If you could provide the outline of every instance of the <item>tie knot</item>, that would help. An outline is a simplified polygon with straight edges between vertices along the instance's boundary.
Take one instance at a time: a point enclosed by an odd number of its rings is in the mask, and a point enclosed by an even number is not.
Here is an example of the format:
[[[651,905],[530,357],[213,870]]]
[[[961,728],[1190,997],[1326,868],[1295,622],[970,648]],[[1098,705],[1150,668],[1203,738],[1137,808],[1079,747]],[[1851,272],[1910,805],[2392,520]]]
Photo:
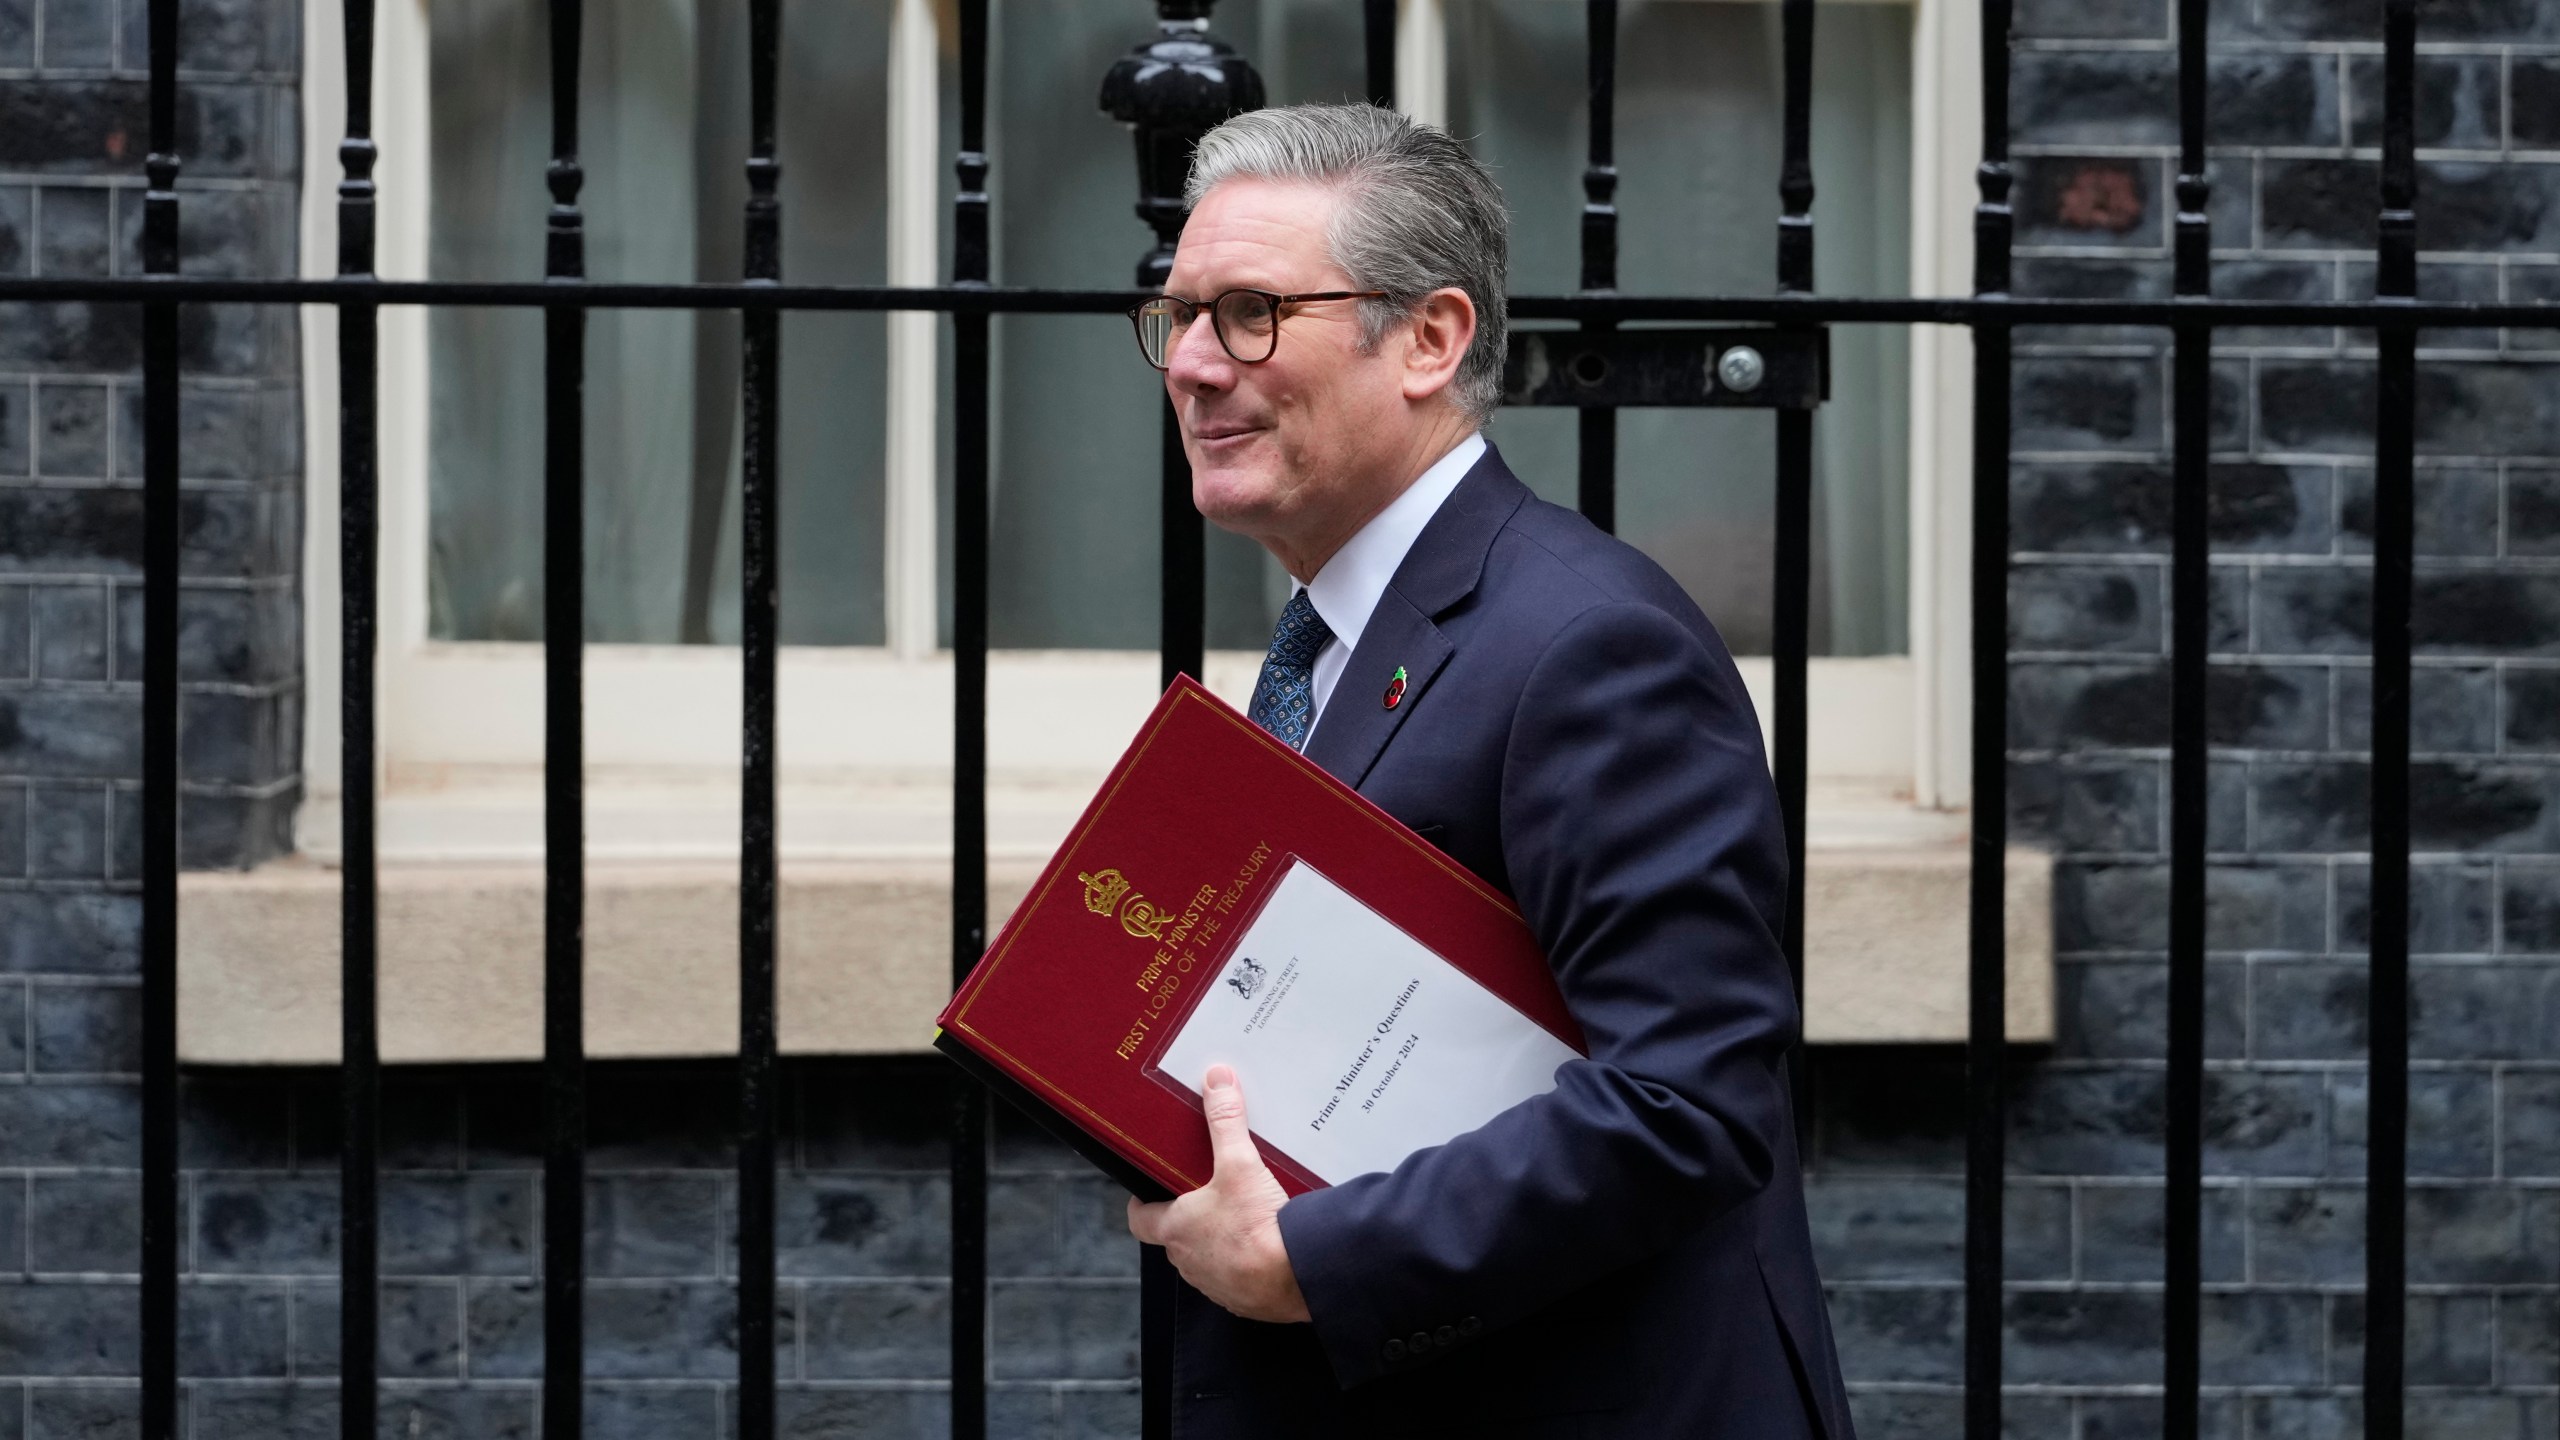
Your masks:
[[[1294,593],[1282,613],[1276,626],[1267,656],[1268,662],[1292,670],[1310,670],[1318,654],[1334,634],[1312,604],[1305,589]]]

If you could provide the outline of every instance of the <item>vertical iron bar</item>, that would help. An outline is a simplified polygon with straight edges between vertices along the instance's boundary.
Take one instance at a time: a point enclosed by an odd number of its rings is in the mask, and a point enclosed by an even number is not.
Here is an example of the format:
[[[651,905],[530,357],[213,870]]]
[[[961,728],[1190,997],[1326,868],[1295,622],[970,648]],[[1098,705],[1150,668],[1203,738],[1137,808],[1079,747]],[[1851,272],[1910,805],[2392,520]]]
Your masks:
[[[986,928],[986,686],[988,635],[989,459],[989,320],[983,313],[954,315],[954,703],[953,978],[956,987],[984,951]],[[988,1098],[982,1086],[963,1078],[954,1080],[951,1169],[951,1432],[955,1440],[986,1440]],[[953,284],[982,287],[990,280],[988,162],[985,150],[987,0],[959,0],[960,148],[956,160]]]
[[[776,977],[777,869],[776,836],[776,718],[779,564],[778,378],[781,313],[760,307],[742,315],[742,585],[743,733],[740,899],[739,1197],[738,1201],[739,1431],[742,1440],[771,1440],[776,1427],[777,1173]],[[780,18],[777,0],[750,0],[750,156],[745,166],[749,192],[744,211],[744,277],[748,284],[778,285],[781,277],[776,108]]]
[[[1175,1343],[1175,1315],[1179,1278],[1166,1250],[1162,1246],[1139,1245],[1141,1306],[1141,1440],[1174,1440],[1174,1399],[1172,1365]]]
[[[1969,891],[1964,1383],[1966,1440],[1998,1440],[2002,1432],[2002,1315],[2005,1154],[2005,942],[2007,605],[2012,336],[2005,323],[1977,324],[1973,441],[1971,855]],[[2010,287],[2013,226],[2008,114],[2012,0],[1982,0],[1983,147],[1975,231],[1975,293],[2006,296]]]
[[[2374,543],[2370,876],[2368,1177],[2364,1385],[2366,1440],[2400,1440],[2404,1427],[2406,1133],[2408,1124],[2411,618],[2414,544],[2414,433],[2417,331],[2385,319],[2377,331],[2379,365]],[[2384,124],[2376,291],[2382,305],[2411,303],[2416,291],[2414,108],[2415,0],[2385,0]]]
[[[1587,294],[1615,292],[1617,284],[1618,215],[1614,200],[1618,177],[1614,161],[1614,92],[1617,26],[1617,0],[1587,0],[1588,154],[1583,179],[1585,194],[1581,228],[1581,291]],[[1617,416],[1614,406],[1579,409],[1579,510],[1603,531],[1615,531]],[[1615,329],[1614,322],[1589,321],[1582,328],[1594,332]]]
[[[1201,675],[1205,645],[1205,523],[1191,501],[1191,473],[1175,410],[1168,400],[1161,417],[1161,599],[1160,686],[1170,686],[1177,674]]]
[[[1788,852],[1788,891],[1781,939],[1799,1015],[1804,1002],[1803,954],[1808,766],[1808,659],[1810,642],[1813,410],[1789,407],[1776,412],[1776,545],[1773,570],[1773,764]],[[1812,0],[1785,0],[1782,8],[1783,144],[1777,278],[1781,294],[1810,294],[1814,288],[1814,183],[1809,155],[1815,6]],[[1799,1143],[1805,1140],[1810,1117],[1804,1050],[1799,1044],[1788,1060]]]
[[[144,570],[142,1032],[143,1046],[140,1335],[144,1440],[173,1440],[177,1430],[178,1230],[178,1085],[176,1043],[176,972],[179,779],[178,672],[180,554],[178,310],[175,301],[153,301],[143,309]],[[147,17],[149,62],[147,185],[142,246],[146,274],[175,275],[179,268],[176,133],[178,0],[150,0]]]
[[[379,1057],[377,1040],[374,664],[376,647],[378,307],[350,303],[339,310],[342,811],[341,1276],[341,1433],[345,1440],[374,1440],[378,1403]],[[370,278],[375,269],[375,146],[370,136],[373,0],[346,0],[344,11],[347,112],[338,213],[338,274]]]
[[[544,637],[545,687],[544,1315],[543,1434],[575,1437],[583,1432],[584,1211],[586,1082],[583,1036],[583,409],[585,310],[573,302],[545,307]],[[582,14],[580,0],[549,0],[552,129],[545,279],[568,284],[584,277],[583,219],[578,200],[584,177],[577,155]]]
[[[1205,648],[1205,523],[1191,500],[1191,474],[1174,406],[1168,400],[1162,417],[1162,621],[1160,687],[1170,687],[1178,673],[1201,677]],[[1172,1440],[1174,1323],[1178,1276],[1161,1246],[1140,1245],[1140,1383],[1142,1440]]]
[[[2174,328],[2173,390],[2172,715],[2164,1269],[2165,1280],[2163,1440],[2196,1440],[2200,1421],[2202,1130],[2204,1074],[2209,613],[2209,483],[2211,327],[2190,323]],[[2180,0],[2178,96],[2181,148],[2176,225],[2176,294],[2196,298],[2210,295],[2209,183],[2206,177],[2206,47],[2208,0]]]
[[[1367,96],[1370,104],[1390,109],[1396,106],[1397,25],[1398,0],[1363,0],[1364,47],[1367,76]]]

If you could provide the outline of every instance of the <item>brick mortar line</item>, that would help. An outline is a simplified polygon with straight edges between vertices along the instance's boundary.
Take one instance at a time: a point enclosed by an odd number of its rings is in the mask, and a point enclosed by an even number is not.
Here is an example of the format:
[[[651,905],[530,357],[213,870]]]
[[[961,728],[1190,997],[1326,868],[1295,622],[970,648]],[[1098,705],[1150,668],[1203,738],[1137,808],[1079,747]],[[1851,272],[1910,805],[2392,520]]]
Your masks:
[[[2516,953],[2477,953],[2471,950],[2448,953],[2420,953],[2411,960],[2420,969],[2486,969],[2490,966],[2560,966],[2560,954],[2553,951],[2520,951]],[[2241,951],[2206,951],[2221,963],[2303,963],[2325,961],[2343,966],[2363,966],[2366,951],[2280,951],[2262,946]],[[2155,967],[2169,954],[2166,945],[2137,952],[2119,945],[2091,945],[2071,951],[2057,951],[2052,963],[2148,963]],[[2485,1066],[2497,1056],[2477,1056],[2473,1058],[2439,1058],[2447,1066]],[[2144,869],[2167,869],[2157,858],[2147,858]],[[2560,1063],[2560,1055],[2547,1062],[2525,1058],[2515,1063]]]
[[[33,589],[89,589],[108,588],[124,592],[138,592],[148,578],[138,571],[25,569],[21,570],[0,570],[0,585]],[[299,577],[290,573],[235,575],[181,575],[182,592],[242,592],[292,590],[299,588]]]
[[[2361,1393],[2361,1385],[2351,1381],[2325,1382],[2249,1382],[2233,1384],[2206,1383],[2202,1388],[2212,1398],[2287,1398],[2320,1399],[2352,1397]],[[2037,1382],[2003,1382],[2003,1394],[2046,1398],[2160,1399],[2164,1389],[2160,1384]],[[2560,1392],[2554,1384],[2472,1385],[2407,1383],[2406,1389],[2414,1395],[2466,1395],[2487,1393],[2503,1397],[2532,1398]],[[1846,1380],[1849,1390],[1882,1394],[1942,1395],[1960,1398],[1965,1387],[1954,1381],[1867,1380]]]
[[[2171,358],[2170,321],[2119,321],[2039,321],[2015,323],[2015,332],[2041,337],[2019,345],[2020,354],[2037,356],[2078,355],[2093,358]],[[2344,349],[2352,359],[2371,359],[2377,353],[2370,342],[2356,340],[2333,346],[2302,340],[2245,339],[2215,341],[2215,359],[2330,359]],[[2546,343],[2494,350],[2484,344],[2420,344],[2420,360],[2460,361],[2476,357],[2491,357],[2524,368],[2542,364],[2560,355],[2560,338]],[[2213,327],[2222,333],[2363,335],[2372,325],[2334,322],[2292,324],[2240,320]],[[2492,323],[2422,327],[2421,336],[2494,332],[2511,339],[2542,334],[2536,327]],[[2427,262],[2437,272],[2465,269],[2486,271],[2508,266],[2504,258],[2492,261],[2459,252]],[[2299,264],[2322,266],[2362,263],[2338,254],[2301,255]],[[2230,257],[2237,263],[2296,263],[2296,255]],[[2371,304],[2370,296],[2352,295],[2333,299],[2305,300],[2306,304]],[[2555,267],[2537,258],[2531,269],[2546,273]],[[2163,336],[2159,340],[2124,338],[2130,333]],[[2166,256],[2134,257],[2148,263],[2165,263]],[[2090,257],[2065,256],[2052,258],[2078,263]],[[2539,301],[2542,307],[2560,315],[2560,307]],[[2029,295],[2029,299],[2076,298]]]
[[[181,1284],[242,1289],[286,1288],[298,1292],[321,1290],[338,1283],[336,1272],[181,1271]],[[540,1291],[539,1277],[384,1270],[378,1277],[383,1283],[417,1289],[448,1288],[464,1294],[511,1290]],[[792,1292],[949,1287],[948,1271],[906,1276],[778,1276],[785,1289]],[[138,1283],[139,1271],[56,1271],[32,1267],[19,1274],[0,1273],[0,1288],[41,1286],[101,1288]],[[694,1275],[669,1276],[590,1276],[590,1280],[609,1289],[639,1291],[668,1286],[735,1288],[735,1278]],[[992,1276],[989,1284],[1017,1290],[1035,1282],[1050,1288],[1101,1290],[1133,1288],[1138,1277],[1130,1276],[1059,1277]]]
[[[2362,672],[2372,669],[2370,654],[2277,651],[2259,652],[2213,651],[2207,664],[2233,670],[2276,667]],[[2068,747],[2014,746],[2007,753],[2011,761],[2049,761],[2057,759],[2165,758],[2172,752],[2166,743],[2143,745],[2119,744]],[[2132,669],[2154,669],[2167,657],[2156,651],[2129,650],[2106,652],[2039,652],[2031,657],[2011,656],[2012,663],[2053,667],[2106,664]],[[2457,652],[2448,656],[2430,656],[2428,663],[2412,666],[2423,671],[2470,672],[2506,667],[2533,674],[2547,673],[2558,661],[2537,657],[2506,658],[2490,652]],[[2430,751],[2413,748],[2412,758],[2548,760],[2560,759],[2560,753],[2539,750],[2515,752]],[[2301,751],[2214,743],[2214,751],[2227,754],[2371,755],[2370,745]]]
[[[2207,42],[2212,54],[2291,55],[2307,58],[2361,56],[2379,59],[2384,55],[2382,42],[2315,38],[2278,38],[2247,36],[2216,36]],[[2178,43],[2176,37],[2102,37],[2019,36],[2011,42],[2016,53],[2159,54],[2175,56]],[[2419,40],[2416,51],[2420,57],[2488,58],[2507,54],[2560,55],[2560,43],[2522,40]]]
[[[0,680],[0,696],[21,696],[33,693],[56,694],[83,694],[112,697],[139,697],[144,682],[138,679],[13,678]],[[299,692],[304,688],[299,680],[278,679],[273,681],[181,680],[180,694],[228,695],[240,698],[269,698]]]
[[[2208,556],[2216,570],[2234,572],[2252,569],[2334,569],[2338,561],[2362,561],[2369,568],[2373,556],[2369,549],[2327,551],[2234,549],[2227,541]],[[2110,568],[2164,569],[2174,559],[2169,551],[2146,549],[2112,550],[2013,550],[2008,553],[2012,567],[2099,569]],[[2416,558],[2419,566],[2448,565],[2446,573],[2457,573],[2451,562],[2503,567],[2524,564],[2530,571],[2545,568],[2560,569],[2560,555],[2544,556],[2529,555],[2421,554]],[[2413,662],[2423,667],[2440,657],[2413,655]],[[2501,657],[2525,661],[2536,659],[2530,656]],[[2428,478],[2422,471],[2419,479],[2422,486]]]
[[[2356,1076],[2370,1068],[2364,1057],[2311,1058],[2208,1056],[2203,1063],[2206,1073],[2232,1075]],[[2471,1058],[2411,1057],[2412,1073],[2477,1074],[2501,1063],[2526,1073],[2560,1074],[2560,1059],[2491,1056]],[[2112,1057],[2052,1057],[2044,1059],[2038,1068],[2054,1074],[2166,1074],[2170,1068],[2167,1060],[2140,1056]],[[2545,1175],[2507,1177],[2507,1183],[2530,1189],[2560,1189],[2560,1171]],[[2455,1174],[2427,1177],[2429,1183],[2449,1187],[2473,1185],[2484,1176]],[[2315,1180],[2321,1177],[2276,1172],[2252,1177],[2267,1180]]]
[[[149,75],[147,68],[111,64],[104,66],[64,66],[0,67],[0,79],[91,83],[102,80],[123,80],[147,86]],[[200,84],[227,85],[267,85],[297,91],[302,83],[303,69],[200,69],[181,67],[176,73],[179,85]]]
[[[2540,656],[2510,656],[2491,651],[2458,652],[2413,657],[2414,669],[2455,671],[2491,668],[2540,674],[2560,665],[2560,659]],[[2213,651],[2209,662],[2233,665],[2287,664],[2308,667],[2319,665],[2345,670],[2370,670],[2373,661],[2367,652],[2313,652],[2279,651],[2257,652]],[[2091,745],[2064,751],[2035,747],[2013,747],[2008,753],[2011,758],[2051,758],[2057,755],[2079,755],[2103,758],[2118,755],[2166,756],[2168,746]],[[2094,656],[2110,656],[2126,660],[2162,658],[2149,652],[2129,651],[2125,652],[2086,652]],[[2051,658],[2037,663],[2055,664],[2063,661]],[[2538,757],[2549,752],[2525,752]],[[2070,659],[2083,652],[2070,652]],[[2370,753],[2362,747],[2355,753]]]
[[[232,782],[181,780],[180,795],[209,799],[235,799],[258,800],[279,798],[301,787],[303,776],[298,772],[262,782]],[[121,776],[45,776],[0,774],[0,785],[13,782],[112,785],[121,791],[132,783]],[[68,882],[38,881],[25,885],[17,881],[33,881],[33,877],[0,878],[0,889],[36,888]],[[93,885],[104,881],[139,885],[139,877],[113,876],[79,880],[78,884]]]
[[[2352,1281],[2204,1281],[2206,1294],[2237,1295],[2271,1294],[2299,1298],[2362,1298],[2364,1287],[2360,1278]],[[2162,1281],[2072,1281],[2003,1279],[2007,1293],[2143,1296],[2166,1293]],[[2449,1282],[2410,1282],[2411,1293],[2439,1299],[2482,1298],[2535,1298],[2560,1289],[2560,1282],[2535,1282],[2471,1285]],[[1964,1282],[1960,1274],[1943,1278],[1905,1279],[1824,1280],[1824,1288],[1873,1294],[1962,1292]]]
[[[384,1376],[383,1386],[419,1391],[474,1389],[539,1393],[541,1378],[518,1376]],[[799,1387],[840,1392],[933,1393],[947,1388],[949,1380],[939,1377],[825,1377],[790,1383]],[[1123,1394],[1136,1384],[1136,1378],[1057,1377],[989,1378],[989,1387],[1028,1391],[1060,1389]],[[209,1386],[335,1388],[336,1374],[288,1378],[283,1376],[185,1376],[187,1383]],[[642,1389],[735,1387],[736,1380],[704,1377],[589,1377],[589,1386]],[[139,1388],[139,1379],[125,1376],[0,1376],[0,1381],[56,1388]]]
[[[2012,451],[2012,466],[2084,467],[2136,465],[2165,470],[2171,462],[2162,450],[2128,448],[2122,449],[2019,449]],[[2371,452],[2254,449],[2210,452],[2209,465],[2237,464],[2330,467],[2343,471],[2366,471],[2372,468]],[[2508,467],[2508,478],[2520,474],[2544,477],[2560,470],[2560,456],[2517,456],[2467,452],[2426,457],[2421,463],[2421,474],[2459,469]],[[2554,555],[2513,555],[2504,557],[2467,557],[2517,560],[2560,559]],[[2226,549],[2224,553],[2272,558],[2284,552],[2233,552]],[[2345,559],[2359,552],[2345,552]]]
[[[2215,759],[2308,762],[2372,756],[2370,745],[2282,746],[2216,741],[2210,747]],[[2094,652],[2043,652],[2031,657],[2011,656],[2013,666],[2030,664],[2051,669],[2104,667],[2135,671],[2157,670],[2168,657],[2155,649]],[[2208,669],[2235,672],[2274,670],[2366,672],[2372,662],[2346,667],[2343,656],[2264,655],[2217,651],[2208,656]],[[2012,762],[2048,763],[2060,760],[2164,759],[2172,753],[2168,745],[2156,744],[2058,748],[2021,746],[2008,752]],[[2560,762],[2560,752],[2548,750],[2438,750],[2413,745],[2410,759],[2429,762],[2512,762],[2530,769],[2543,762]],[[2412,669],[2456,675],[2494,674],[2495,658],[2455,658]],[[2119,852],[2072,847],[2075,855]],[[2545,673],[2549,662],[2530,673]]]
[[[2359,969],[2367,962],[2363,951],[2299,951],[2262,949],[2208,951],[2209,958],[2218,965],[2265,965],[2271,967],[2322,964]],[[2483,969],[2509,965],[2537,968],[2560,966],[2560,952],[2529,952],[2502,954],[2418,954],[2411,963],[2422,969]],[[2154,968],[2165,962],[2165,949],[2141,950],[2097,947],[2059,952],[2055,964],[2140,964]],[[2462,1069],[2502,1063],[2528,1068],[2560,1067],[2560,1054],[2552,1057],[2467,1056],[2413,1057],[2412,1065],[2446,1069]],[[2165,1066],[2166,1061],[2142,1056],[2114,1057],[2083,1057],[2091,1064],[2110,1065],[2136,1063]],[[2292,1064],[2299,1063],[2329,1064],[2334,1062],[2303,1062],[2253,1059],[2246,1063]],[[2078,1064],[2081,1060],[2054,1059],[2047,1064]],[[2334,1063],[2363,1064],[2362,1058]]]
[[[50,491],[67,494],[103,491],[140,492],[144,487],[141,479],[116,476],[29,475],[0,476],[0,491]],[[299,490],[299,478],[280,475],[265,477],[181,477],[181,494],[257,493],[267,491],[284,495]]]
[[[2248,342],[2215,347],[2216,361],[2330,362],[2363,366],[2377,357],[2373,349],[2350,342],[2327,347],[2305,344]],[[2560,340],[2551,345],[2500,349],[2454,346],[2420,346],[2417,357],[2421,365],[2498,366],[2513,369],[2537,369],[2560,360]],[[2056,339],[2019,347],[2019,358],[2145,361],[2170,359],[2170,346],[2137,341]],[[2152,328],[2136,327],[2033,326],[2019,328],[2040,331]],[[2241,451],[2215,450],[2216,458],[2257,453],[2257,446]],[[2554,456],[2498,457],[2548,461]],[[2501,334],[2523,333],[2500,329]],[[2286,328],[2252,326],[2248,329]]]
[[[2361,969],[2364,961],[2360,953],[2260,951],[2208,951],[2217,964],[2275,968],[2325,966]],[[2513,963],[2560,965],[2560,955],[2527,956],[2460,952],[2452,953],[2420,953],[2413,956],[2413,965],[2450,969],[2480,968]],[[2147,968],[2155,968],[2164,961],[2164,952],[2140,953],[2077,951],[2055,956],[2055,963],[2090,966],[2143,964]],[[2478,1068],[2503,1064],[2548,1064],[2560,1068],[2560,1059],[2541,1061],[2488,1059],[2441,1059],[2425,1063],[2448,1069]]]
[[[0,170],[0,185],[21,185],[48,189],[144,192],[148,187],[147,177],[140,173],[59,172],[35,170]],[[183,211],[184,197],[191,192],[200,193],[300,189],[298,176],[257,172],[187,176],[182,171],[179,191]],[[10,83],[14,78],[23,84],[23,79],[0,70],[0,83]],[[181,155],[181,161],[200,158]]]
[[[2012,154],[2019,159],[2139,159],[2175,163],[2180,157],[2180,142],[2173,138],[2154,141],[2076,141],[2064,139],[2012,142]],[[2379,164],[2383,155],[2380,144],[2340,143],[2266,144],[2207,144],[2208,162],[2216,158],[2239,161],[2330,161]],[[2418,146],[2414,158],[2419,162],[2536,166],[2560,161],[2560,148],[2541,146],[2514,149],[2498,142],[2478,145]],[[2424,214],[2425,204],[2422,191],[2419,210]]]
[[[38,370],[14,369],[0,371],[0,384],[64,389],[97,388],[139,390],[144,382],[140,371]],[[182,398],[191,393],[283,394],[298,388],[296,377],[183,371],[181,382]]]

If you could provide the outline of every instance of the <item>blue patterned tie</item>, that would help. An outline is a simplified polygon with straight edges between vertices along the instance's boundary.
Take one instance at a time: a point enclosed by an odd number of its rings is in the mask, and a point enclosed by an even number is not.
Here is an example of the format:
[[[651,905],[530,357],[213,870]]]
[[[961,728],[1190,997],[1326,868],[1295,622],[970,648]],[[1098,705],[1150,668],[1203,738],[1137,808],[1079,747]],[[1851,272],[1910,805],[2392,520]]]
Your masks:
[[[1314,660],[1334,635],[1301,588],[1292,596],[1278,622],[1249,707],[1250,719],[1296,750],[1304,747],[1314,719],[1312,672]]]

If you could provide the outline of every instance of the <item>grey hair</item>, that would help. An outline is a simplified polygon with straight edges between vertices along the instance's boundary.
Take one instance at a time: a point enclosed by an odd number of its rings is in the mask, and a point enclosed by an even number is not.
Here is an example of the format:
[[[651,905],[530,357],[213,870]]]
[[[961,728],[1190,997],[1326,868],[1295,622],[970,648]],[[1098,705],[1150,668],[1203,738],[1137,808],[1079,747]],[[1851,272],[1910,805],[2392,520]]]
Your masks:
[[[1265,108],[1240,114],[1207,133],[1195,150],[1184,198],[1188,212],[1215,187],[1233,178],[1252,178],[1320,184],[1340,198],[1326,236],[1329,252],[1357,289],[1385,292],[1386,299],[1362,301],[1363,346],[1372,350],[1434,290],[1463,289],[1475,307],[1478,329],[1451,385],[1454,402],[1471,418],[1483,424],[1500,404],[1506,343],[1507,213],[1499,188],[1482,165],[1445,131],[1391,110],[1363,103]]]

